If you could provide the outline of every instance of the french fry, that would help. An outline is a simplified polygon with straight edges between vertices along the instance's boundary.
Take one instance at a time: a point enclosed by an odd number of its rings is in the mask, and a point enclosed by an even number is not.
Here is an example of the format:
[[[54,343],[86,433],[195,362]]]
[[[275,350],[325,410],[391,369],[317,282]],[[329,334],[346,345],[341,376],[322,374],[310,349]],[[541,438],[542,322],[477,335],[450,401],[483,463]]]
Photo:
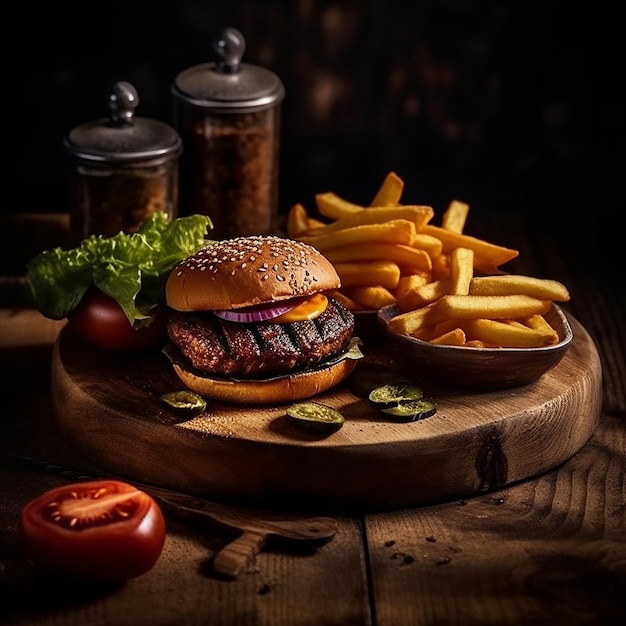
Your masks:
[[[441,227],[447,230],[458,233],[462,233],[464,229],[469,209],[469,205],[458,200],[453,200],[449,205],[442,217],[442,222]]]
[[[471,281],[473,277],[473,266],[474,254],[473,250],[466,248],[456,248],[450,255],[450,276],[449,293],[455,295],[468,295]]]
[[[474,338],[488,343],[500,345],[504,347],[515,347],[520,348],[548,346],[553,342],[553,335],[546,333],[541,330],[524,327],[515,326],[495,319],[473,319],[466,322],[464,326],[468,335]]]
[[[315,230],[319,228],[323,227],[327,224],[326,223],[322,221],[312,217],[308,217],[307,220],[308,229],[311,230]]]
[[[440,239],[442,246],[442,252],[449,255],[454,249],[462,247],[472,249],[474,253],[474,268],[486,274],[497,274],[500,266],[515,258],[519,255],[519,251],[494,244],[468,235],[447,230],[430,224],[425,224],[419,232]]]
[[[436,308],[436,303],[432,303],[421,308],[399,314],[390,319],[387,327],[390,332],[407,335],[413,335],[419,330],[426,327],[434,325],[446,319]]]
[[[518,320],[514,319],[503,319],[499,321],[501,321],[505,323],[507,323],[513,326],[516,326],[520,328],[527,328],[527,326]]]
[[[372,224],[382,224],[397,220],[405,220],[413,222],[416,232],[430,220],[434,214],[432,207],[428,206],[414,206],[404,205],[402,206],[392,206],[374,207],[342,217],[312,232],[311,235],[325,235],[357,226]]]
[[[359,243],[331,248],[325,251],[325,255],[332,263],[371,260],[387,260],[401,265],[428,271],[433,267],[430,257],[426,252],[407,245],[381,242],[372,242],[365,246]]]
[[[431,271],[427,270],[421,270],[412,266],[411,268],[401,274],[401,276],[408,277],[409,275],[418,277],[418,279],[423,279],[424,283],[433,281],[433,276]]]
[[[437,336],[430,340],[431,343],[441,345],[449,345],[460,346],[464,345],[466,341],[466,337],[465,333],[462,329],[457,327],[441,335]]]
[[[321,215],[332,220],[338,219],[361,211],[366,207],[352,203],[344,199],[332,192],[326,192],[315,195],[315,199],[318,210]]]
[[[558,334],[546,320],[542,315],[533,315],[528,318],[522,320],[524,324],[530,328],[541,332],[546,335],[546,337],[550,338],[550,343],[553,344],[558,343],[559,339]]]
[[[388,289],[380,285],[370,286],[354,287],[348,290],[348,297],[352,300],[360,305],[367,310],[376,310],[388,305],[395,304],[396,299],[392,292]]]
[[[287,233],[290,238],[296,238],[309,230],[308,215],[305,208],[302,204],[298,203],[293,205],[289,211],[287,217]]]
[[[397,298],[401,297],[404,294],[431,281],[429,272],[414,272],[409,274],[401,274],[401,276],[395,294]]]
[[[401,275],[397,286],[394,291],[398,307],[403,311],[407,311],[415,307],[411,307],[408,299],[414,290],[430,281],[427,277],[422,274],[417,273],[407,274],[403,275],[401,270]]]
[[[450,255],[442,253],[438,256],[432,259],[432,270],[433,278],[440,279],[449,277],[450,273]]]
[[[479,340],[475,339],[471,339],[466,341],[464,345],[465,347],[484,348],[501,348],[500,344],[489,343]]]
[[[462,328],[463,320],[453,319],[448,319],[434,325],[433,330],[433,336],[439,336],[444,334],[458,327]]]
[[[363,261],[365,262],[345,263],[338,263],[334,264],[336,271],[340,278],[342,289],[375,285],[379,285],[391,290],[397,286],[400,276],[400,270],[397,264],[386,261]]]
[[[450,279],[444,278],[430,282],[416,288],[410,292],[405,294],[399,304],[402,310],[407,310],[416,309],[436,301],[445,295],[450,294]]]
[[[443,246],[442,241],[431,235],[427,235],[421,232],[417,232],[413,241],[412,246],[418,249],[426,251],[432,259],[437,258],[442,252]]]
[[[384,242],[411,245],[416,233],[414,223],[408,220],[399,219],[377,224],[365,224],[344,229],[326,234],[300,236],[300,240],[313,246],[324,253],[332,248],[354,244],[367,245],[373,242]]]
[[[338,289],[328,292],[329,297],[331,297],[340,302],[350,311],[361,311],[365,310],[363,306],[358,303],[347,296],[345,292]]]
[[[544,315],[551,307],[551,302],[534,298],[524,295],[493,296],[457,295],[445,295],[435,303],[437,311],[444,317],[458,319],[506,319],[518,317],[527,317],[538,314]]]
[[[565,285],[556,280],[544,279],[520,275],[504,275],[473,277],[470,283],[469,290],[470,295],[491,295],[495,296],[521,294],[544,300],[563,302],[569,301],[570,295]]]
[[[404,182],[398,175],[393,172],[389,172],[385,178],[382,184],[371,203],[372,207],[398,204],[400,201],[404,186]]]
[[[436,335],[434,331],[435,326],[426,326],[418,329],[413,333],[410,336],[415,338],[426,342],[430,342]]]

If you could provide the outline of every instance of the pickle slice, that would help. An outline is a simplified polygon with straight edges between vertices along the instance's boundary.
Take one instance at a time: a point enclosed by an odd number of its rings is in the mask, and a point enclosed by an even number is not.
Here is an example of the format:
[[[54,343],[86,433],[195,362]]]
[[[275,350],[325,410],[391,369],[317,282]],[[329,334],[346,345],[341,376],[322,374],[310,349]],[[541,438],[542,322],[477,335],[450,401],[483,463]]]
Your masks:
[[[413,384],[395,383],[390,383],[378,387],[372,390],[369,394],[368,398],[371,404],[375,407],[381,409],[389,407],[393,407],[401,403],[414,400],[420,400],[423,396],[423,389]]]
[[[286,410],[286,414],[293,424],[307,429],[325,432],[334,432],[338,430],[343,426],[345,419],[343,415],[337,410],[327,405],[314,402],[303,402],[292,405]]]
[[[411,422],[416,421],[430,417],[436,413],[436,407],[435,403],[429,400],[421,399],[416,400],[406,400],[394,406],[382,408],[380,411],[396,422]]]
[[[199,395],[193,392],[184,390],[178,390],[176,391],[166,393],[161,396],[161,400],[171,408],[182,413],[198,414],[202,412],[206,409],[206,401]]]

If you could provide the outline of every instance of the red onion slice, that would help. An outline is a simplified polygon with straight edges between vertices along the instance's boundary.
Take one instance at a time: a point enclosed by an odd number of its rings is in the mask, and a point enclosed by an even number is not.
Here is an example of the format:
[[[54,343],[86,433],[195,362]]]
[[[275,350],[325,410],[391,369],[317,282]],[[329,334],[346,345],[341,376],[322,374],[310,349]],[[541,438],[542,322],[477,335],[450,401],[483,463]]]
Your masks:
[[[277,317],[287,312],[293,308],[293,305],[283,304],[262,305],[249,307],[245,307],[240,309],[214,310],[214,314],[219,317],[225,320],[245,323],[266,321]]]

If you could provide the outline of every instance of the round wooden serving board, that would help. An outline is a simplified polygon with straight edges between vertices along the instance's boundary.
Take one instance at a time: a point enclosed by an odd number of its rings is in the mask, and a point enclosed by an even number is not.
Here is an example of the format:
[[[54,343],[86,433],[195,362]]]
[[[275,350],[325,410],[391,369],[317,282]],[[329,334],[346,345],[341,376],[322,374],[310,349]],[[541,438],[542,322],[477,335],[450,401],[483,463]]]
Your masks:
[[[425,386],[425,394],[437,401],[436,415],[413,423],[390,423],[363,398],[354,385],[370,368],[387,371],[398,367],[387,349],[363,346],[365,356],[348,381],[314,399],[337,408],[347,417],[341,430],[321,438],[293,426],[285,417],[286,406],[251,406],[209,402],[205,412],[188,420],[162,403],[160,395],[183,387],[164,354],[120,357],[83,344],[66,328],[59,334],[52,357],[52,395],[54,412],[61,432],[87,458],[110,473],[141,482],[227,501],[262,505],[374,510],[406,507],[465,497],[534,476],[567,460],[586,443],[598,422],[601,406],[601,368],[597,350],[586,330],[570,317],[574,338],[563,360],[534,384],[502,391],[476,392],[441,387]]]

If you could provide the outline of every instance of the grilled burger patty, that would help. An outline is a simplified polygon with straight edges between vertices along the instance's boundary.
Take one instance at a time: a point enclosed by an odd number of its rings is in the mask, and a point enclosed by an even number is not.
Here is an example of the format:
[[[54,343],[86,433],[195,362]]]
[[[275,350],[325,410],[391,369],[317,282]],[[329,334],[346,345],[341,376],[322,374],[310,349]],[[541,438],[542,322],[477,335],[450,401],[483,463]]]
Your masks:
[[[341,351],[349,342],[354,332],[354,316],[345,306],[336,300],[329,298],[328,305],[322,314],[313,319],[283,324],[274,324],[270,322],[246,323],[226,321],[209,312],[185,313],[174,313],[168,322],[168,333],[170,340],[190,362],[197,369],[203,372],[228,376],[237,376],[261,373],[271,374],[291,371],[312,366]]]

